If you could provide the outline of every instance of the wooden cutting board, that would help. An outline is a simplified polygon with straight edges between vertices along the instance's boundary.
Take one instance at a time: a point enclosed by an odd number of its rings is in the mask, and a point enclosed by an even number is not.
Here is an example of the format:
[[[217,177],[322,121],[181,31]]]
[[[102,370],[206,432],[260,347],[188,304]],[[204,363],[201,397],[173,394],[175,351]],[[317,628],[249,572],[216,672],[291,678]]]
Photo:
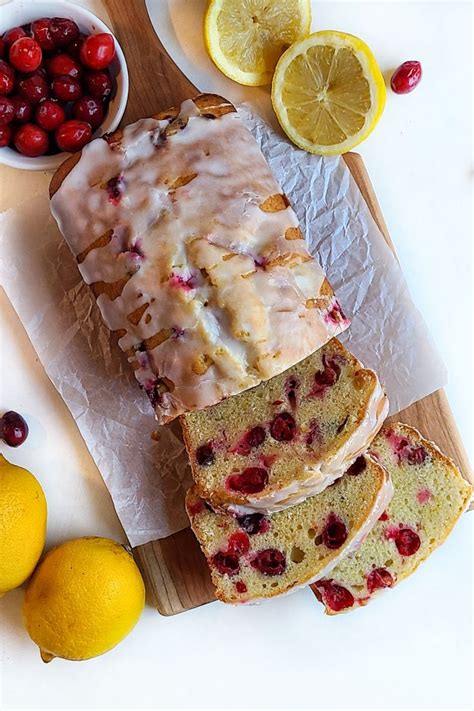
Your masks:
[[[123,121],[124,125],[175,105],[200,91],[187,79],[169,57],[154,31],[148,16],[144,0],[105,0],[115,33],[126,55],[130,77],[130,95]],[[146,581],[148,592],[159,612],[164,615],[173,615],[209,602],[215,599],[207,565],[192,532],[189,528],[164,539],[154,541],[134,548],[134,553]],[[469,463],[444,391],[440,390],[390,418],[403,421],[418,428],[424,435],[433,440],[457,463],[466,479],[472,481]],[[361,157],[353,152],[343,156],[374,219],[390,247],[394,249],[373,188]]]

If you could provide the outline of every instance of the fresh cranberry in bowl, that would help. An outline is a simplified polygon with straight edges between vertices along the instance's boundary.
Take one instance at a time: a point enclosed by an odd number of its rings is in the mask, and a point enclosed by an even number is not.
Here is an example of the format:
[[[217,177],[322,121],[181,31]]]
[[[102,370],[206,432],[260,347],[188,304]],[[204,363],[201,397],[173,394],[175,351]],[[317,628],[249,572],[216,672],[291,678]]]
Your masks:
[[[60,53],[50,58],[46,63],[48,73],[51,78],[55,78],[66,75],[79,79],[83,71],[77,61],[66,53]]]
[[[14,135],[14,143],[17,150],[24,155],[30,157],[37,157],[43,155],[48,150],[49,144],[48,134],[41,128],[31,123],[26,123],[18,128],[18,129]]]
[[[40,19],[33,21],[31,25],[31,32],[34,38],[44,52],[49,52],[51,51],[56,47],[51,36],[51,22],[50,18],[40,18]]]
[[[22,27],[15,27],[8,30],[4,33],[2,38],[5,44],[9,48],[17,39],[28,36]]]
[[[78,25],[72,20],[68,18],[55,17],[50,20],[50,34],[55,48],[60,48],[64,47],[76,39],[80,33]]]
[[[12,44],[9,51],[9,60],[11,65],[17,70],[21,72],[28,73],[35,71],[40,65],[42,61],[42,51],[40,46],[33,38],[27,37],[21,37]]]
[[[4,60],[0,60],[0,95],[6,95],[10,94],[13,90],[14,86],[14,81],[15,75],[13,69]]]
[[[69,43],[65,49],[65,52],[75,59],[80,61],[80,51],[83,43],[87,35],[80,33],[79,36],[70,43]]]
[[[73,105],[72,114],[74,118],[83,121],[88,122],[91,126],[93,130],[97,129],[102,123],[104,116],[104,111],[102,103],[96,98],[89,96],[85,96],[78,99]]]
[[[46,99],[38,105],[35,114],[36,123],[45,130],[50,131],[56,130],[60,125],[64,123],[66,117],[64,109],[57,101],[50,99]]]
[[[15,114],[15,106],[13,101],[9,98],[5,96],[0,96],[0,125],[4,125],[9,123],[13,121]]]
[[[21,123],[25,123],[31,120],[33,113],[32,106],[27,100],[20,96],[15,95],[10,98],[14,104],[15,110],[14,121]]]
[[[115,44],[113,36],[107,33],[100,33],[96,35],[91,35],[84,40],[80,50],[80,57],[84,66],[94,70],[102,70],[109,66],[115,55]]]
[[[74,120],[70,120],[65,122],[56,130],[55,135],[56,142],[60,150],[68,152],[75,152],[82,149],[91,139],[92,135],[91,125],[82,121]]]
[[[12,130],[10,125],[6,124],[0,126],[0,148],[8,146],[11,142],[12,136]]]
[[[46,80],[41,70],[38,70],[31,75],[25,77],[18,82],[19,93],[32,104],[36,104],[49,96],[49,88]]]
[[[103,99],[110,97],[113,87],[110,75],[104,71],[99,71],[97,72],[88,72],[85,76],[84,82],[88,93],[96,98]]]
[[[63,75],[54,79],[51,85],[51,89],[54,96],[64,102],[74,101],[80,97],[82,92],[81,84],[78,79],[67,75]]]

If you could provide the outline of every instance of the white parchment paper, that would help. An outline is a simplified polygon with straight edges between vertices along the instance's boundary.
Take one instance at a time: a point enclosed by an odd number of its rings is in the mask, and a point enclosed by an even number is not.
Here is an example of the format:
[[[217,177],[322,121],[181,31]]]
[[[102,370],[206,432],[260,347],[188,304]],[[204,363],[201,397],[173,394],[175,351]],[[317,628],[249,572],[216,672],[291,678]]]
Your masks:
[[[111,494],[120,519],[132,546],[170,535],[189,525],[183,507],[184,493],[190,482],[189,466],[177,422],[158,429],[147,397],[139,388],[126,361],[101,322],[95,301],[80,277],[77,267],[51,216],[47,196],[43,191],[31,194],[19,206],[0,215],[1,246],[0,279],[29,336],[48,375],[70,409]],[[392,414],[446,384],[446,372],[432,344],[423,320],[413,304],[397,262],[384,240],[342,159],[316,157],[295,148],[269,128],[246,104],[239,108],[298,215],[312,253],[318,258],[353,324],[341,339],[364,364],[377,370],[390,398]]]

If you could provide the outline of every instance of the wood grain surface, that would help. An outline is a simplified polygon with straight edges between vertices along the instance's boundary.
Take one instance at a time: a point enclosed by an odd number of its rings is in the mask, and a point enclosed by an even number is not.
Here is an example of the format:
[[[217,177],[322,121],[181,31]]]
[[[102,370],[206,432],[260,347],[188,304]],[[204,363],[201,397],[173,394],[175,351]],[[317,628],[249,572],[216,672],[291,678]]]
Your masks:
[[[144,0],[105,0],[114,31],[126,55],[130,77],[130,96],[123,121],[123,125],[168,108],[198,93],[198,89],[184,75],[169,57],[155,33],[149,19]],[[145,579],[150,600],[162,615],[174,615],[214,600],[213,588],[204,558],[190,528],[168,537],[137,547],[134,552]],[[391,420],[401,420],[419,429],[423,435],[433,440],[457,463],[466,479],[472,481],[469,463],[444,391],[440,390],[395,415]],[[374,219],[390,247],[394,249],[373,188],[361,157],[356,154],[346,154],[344,158],[363,196]]]

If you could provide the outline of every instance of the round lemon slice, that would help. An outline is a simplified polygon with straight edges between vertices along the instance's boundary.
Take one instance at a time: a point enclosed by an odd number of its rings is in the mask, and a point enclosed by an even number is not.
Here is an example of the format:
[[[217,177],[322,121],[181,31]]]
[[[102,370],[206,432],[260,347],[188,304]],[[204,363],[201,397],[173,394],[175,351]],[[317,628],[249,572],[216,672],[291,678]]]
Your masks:
[[[384,109],[386,92],[383,76],[369,47],[357,37],[337,31],[321,31],[313,34],[294,44],[281,56],[275,71],[272,87],[272,103],[281,126],[290,139],[298,146],[310,152],[323,155],[335,155],[347,152],[364,140],[374,129]]]
[[[270,83],[275,66],[280,56],[291,44],[309,33],[311,22],[311,11],[310,0],[210,0],[204,19],[204,41],[209,55],[216,65],[225,75],[241,84],[255,86]]]

